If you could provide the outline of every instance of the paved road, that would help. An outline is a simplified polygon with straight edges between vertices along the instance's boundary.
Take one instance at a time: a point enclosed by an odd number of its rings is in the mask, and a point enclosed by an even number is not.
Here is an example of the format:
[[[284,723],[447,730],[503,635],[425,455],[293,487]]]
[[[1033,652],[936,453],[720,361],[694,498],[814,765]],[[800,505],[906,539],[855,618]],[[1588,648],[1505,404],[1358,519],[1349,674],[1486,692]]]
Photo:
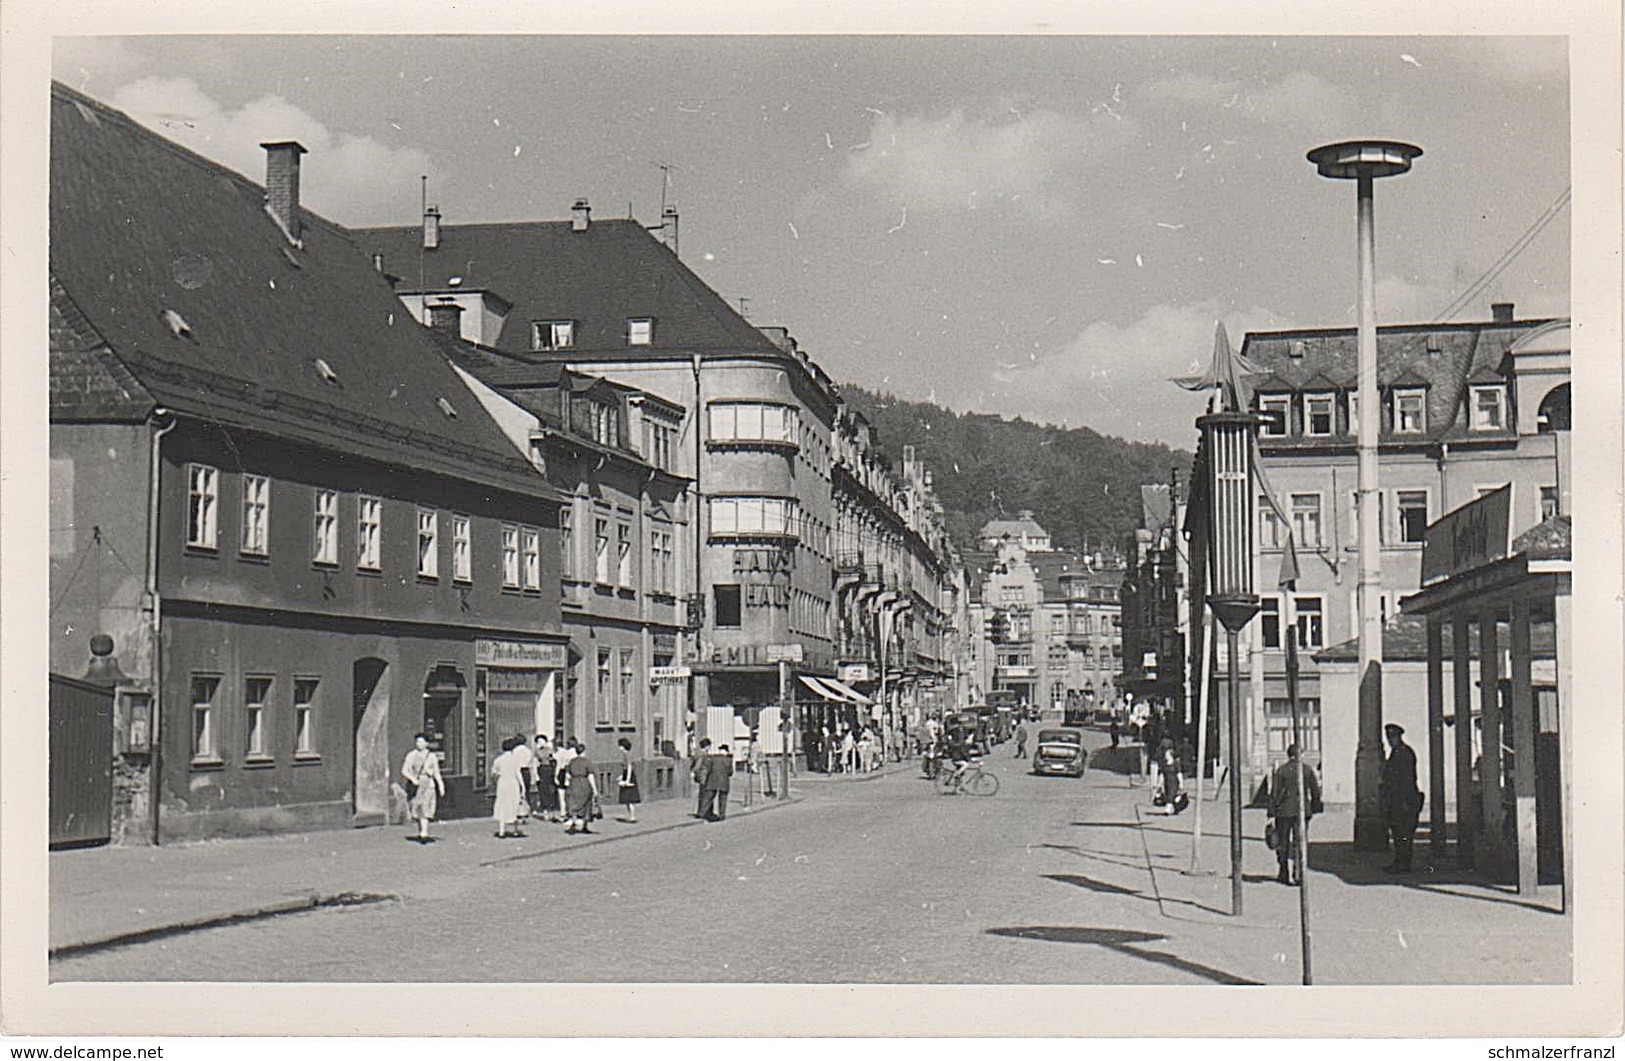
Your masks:
[[[912,771],[863,782],[817,784],[803,803],[750,818],[486,866],[476,871],[401,881],[401,902],[322,911],[233,926],[53,962],[53,979],[415,981],[1036,982],[1202,983],[1246,981],[1225,969],[1225,958],[1186,941],[1175,948],[1162,933],[1141,834],[1120,818],[1122,778],[1095,774],[1084,780],[1032,777],[1004,745],[988,760],[1004,784],[995,798],[941,797]]]

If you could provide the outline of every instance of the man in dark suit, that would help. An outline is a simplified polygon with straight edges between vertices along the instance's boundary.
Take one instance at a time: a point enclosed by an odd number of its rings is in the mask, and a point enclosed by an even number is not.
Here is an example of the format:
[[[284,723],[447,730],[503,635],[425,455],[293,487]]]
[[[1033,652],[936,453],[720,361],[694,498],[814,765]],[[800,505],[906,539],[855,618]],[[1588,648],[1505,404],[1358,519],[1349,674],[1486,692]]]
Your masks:
[[[734,762],[729,746],[722,743],[715,754],[708,756],[706,772],[701,784],[702,790],[702,815],[706,820],[715,822],[725,820]]]
[[[711,742],[709,738],[702,738],[699,742],[697,751],[692,762],[691,775],[696,787],[696,809],[694,818],[706,818],[707,806],[706,780],[710,770],[711,756],[710,752]]]
[[[1406,873],[1411,871],[1414,833],[1417,827],[1423,798],[1417,783],[1417,764],[1414,751],[1403,741],[1404,728],[1391,722],[1383,728],[1391,748],[1382,768],[1379,791],[1383,815],[1393,847],[1393,863],[1384,870],[1390,873]]]

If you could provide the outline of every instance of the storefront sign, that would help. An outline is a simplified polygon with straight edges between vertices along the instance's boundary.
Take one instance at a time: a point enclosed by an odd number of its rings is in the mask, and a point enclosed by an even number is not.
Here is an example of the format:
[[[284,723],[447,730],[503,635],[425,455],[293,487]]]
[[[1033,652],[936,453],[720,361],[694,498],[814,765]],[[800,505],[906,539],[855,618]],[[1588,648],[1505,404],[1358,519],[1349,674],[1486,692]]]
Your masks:
[[[767,661],[772,663],[785,662],[801,663],[805,654],[801,643],[769,644],[766,650]]]
[[[786,585],[764,585],[747,583],[742,586],[742,602],[748,607],[788,608],[790,601],[790,587]]]
[[[1427,528],[1422,559],[1422,584],[1429,585],[1463,572],[1484,566],[1509,556],[1512,490],[1510,484],[1449,512]]]
[[[867,663],[858,663],[854,664],[843,664],[839,669],[838,676],[841,681],[848,684],[867,682],[871,680],[871,672]]]
[[[652,638],[652,651],[657,655],[674,655],[677,647],[677,636],[672,633],[653,633]]]
[[[475,663],[481,666],[523,669],[563,669],[566,665],[566,647],[561,644],[488,639],[476,639],[475,644]]]
[[[651,684],[657,684],[680,683],[690,678],[692,674],[691,667],[684,665],[664,665],[649,667],[649,680]]]
[[[514,692],[523,693],[541,693],[543,684],[543,676],[540,670],[493,669],[486,672],[486,687],[489,692],[498,693]]]
[[[742,576],[753,574],[778,575],[789,575],[793,568],[793,554],[787,550],[771,549],[750,549],[740,548],[733,551],[733,567],[735,575]]]

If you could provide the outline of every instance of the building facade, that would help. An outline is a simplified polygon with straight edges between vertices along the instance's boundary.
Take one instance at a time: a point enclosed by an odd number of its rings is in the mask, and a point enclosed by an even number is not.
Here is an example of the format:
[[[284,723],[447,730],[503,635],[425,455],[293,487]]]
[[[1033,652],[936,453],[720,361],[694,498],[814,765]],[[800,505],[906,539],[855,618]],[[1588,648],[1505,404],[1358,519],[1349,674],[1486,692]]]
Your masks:
[[[1347,687],[1334,694],[1313,656],[1357,636],[1356,339],[1353,329],[1310,329],[1248,334],[1241,356],[1268,374],[1254,382],[1254,409],[1268,418],[1259,438],[1265,482],[1290,524],[1298,558],[1298,585],[1288,601],[1275,587],[1287,530],[1261,502],[1257,540],[1262,611],[1252,624],[1240,665],[1249,681],[1246,760],[1255,786],[1284,755],[1290,729],[1281,638],[1283,623],[1295,624],[1304,653],[1301,688],[1306,759],[1321,766],[1329,800],[1352,801],[1357,705]],[[1489,320],[1459,324],[1399,325],[1379,328],[1381,599],[1385,621],[1399,616],[1399,599],[1420,589],[1423,545],[1429,523],[1467,502],[1510,484],[1514,533],[1567,511],[1568,329],[1566,321],[1516,319],[1511,304],[1496,304]],[[1424,701],[1398,680],[1402,667],[1384,680],[1385,711]]]
[[[518,690],[533,718],[565,664],[557,596],[558,496],[522,457],[343,232],[299,206],[300,145],[268,143],[264,189],[165,140],[103,105],[59,85],[52,88],[51,217],[51,669],[80,673],[87,636],[111,634],[125,680],[116,705],[116,837],[157,840],[379,822],[401,814],[397,770],[418,731],[428,734],[447,780],[446,816],[487,811],[490,742]]]

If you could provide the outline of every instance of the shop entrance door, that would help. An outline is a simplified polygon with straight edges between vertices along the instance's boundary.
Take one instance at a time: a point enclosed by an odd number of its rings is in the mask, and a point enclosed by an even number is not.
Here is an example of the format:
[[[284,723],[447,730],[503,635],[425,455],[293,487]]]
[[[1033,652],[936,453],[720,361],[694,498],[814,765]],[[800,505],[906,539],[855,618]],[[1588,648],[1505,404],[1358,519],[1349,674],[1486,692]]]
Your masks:
[[[353,771],[352,782],[352,825],[382,824],[387,820],[390,794],[390,770],[387,728],[389,709],[389,686],[385,679],[388,663],[377,658],[362,658],[352,665]]]

